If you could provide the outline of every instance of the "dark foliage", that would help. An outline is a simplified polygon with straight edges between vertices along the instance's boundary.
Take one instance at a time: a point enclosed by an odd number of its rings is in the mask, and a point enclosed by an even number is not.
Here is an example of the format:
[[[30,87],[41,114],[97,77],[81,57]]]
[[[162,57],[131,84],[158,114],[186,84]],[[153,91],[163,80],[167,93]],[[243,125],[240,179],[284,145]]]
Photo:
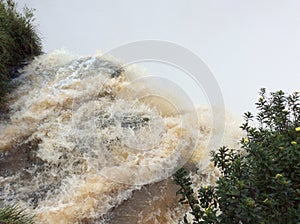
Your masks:
[[[222,147],[217,151],[212,153],[212,160],[216,166],[220,169],[222,176],[217,182],[217,186],[201,187],[198,191],[198,199],[191,188],[192,184],[188,176],[187,172],[181,169],[174,176],[175,183],[181,187],[178,193],[182,195],[181,203],[187,201],[190,205],[194,219],[193,223],[226,223],[230,224],[247,223],[276,223],[293,224],[300,223],[300,107],[299,94],[296,92],[290,95],[286,95],[283,91],[274,92],[267,96],[265,89],[261,89],[259,101],[256,104],[258,111],[255,126],[250,124],[253,122],[254,116],[249,112],[244,114],[245,121],[241,128],[247,133],[247,137],[243,138],[241,142],[242,149],[240,151]],[[183,222],[188,223],[185,217]]]
[[[0,100],[3,100],[3,96],[7,93],[10,88],[9,82],[11,78],[15,75],[16,68],[23,64],[27,61],[31,59],[35,56],[41,54],[41,41],[36,32],[35,28],[33,24],[33,10],[26,8],[23,9],[23,13],[19,13],[16,8],[16,4],[11,0],[0,0]]]

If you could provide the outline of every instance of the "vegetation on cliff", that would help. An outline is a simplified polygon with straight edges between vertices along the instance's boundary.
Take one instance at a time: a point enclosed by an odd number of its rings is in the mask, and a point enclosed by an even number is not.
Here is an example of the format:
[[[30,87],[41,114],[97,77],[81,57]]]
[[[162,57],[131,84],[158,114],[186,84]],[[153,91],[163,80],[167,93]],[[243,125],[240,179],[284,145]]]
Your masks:
[[[0,101],[3,101],[3,97],[10,89],[10,80],[14,77],[16,69],[21,66],[33,57],[37,55],[41,54],[41,41],[39,37],[33,24],[34,18],[33,10],[26,7],[24,8],[22,13],[18,12],[17,9],[16,3],[11,0],[0,0]]]
[[[178,170],[174,177],[175,183],[179,185],[180,189],[177,193],[183,196],[179,202],[189,204],[191,209],[190,214],[193,220],[188,220],[187,216],[184,217],[183,222],[196,224],[201,223],[220,223],[224,224],[253,223],[279,223],[292,224],[300,222],[300,106],[299,93],[295,93],[288,95],[281,91],[273,92],[267,96],[265,89],[261,89],[259,100],[256,104],[258,111],[255,124],[253,123],[254,117],[250,112],[244,113],[245,122],[241,127],[248,135],[241,140],[241,150],[235,150],[226,147],[222,147],[217,151],[212,153],[212,160],[217,168],[220,170],[222,175],[217,182],[216,186],[204,186],[199,189],[196,194],[193,189],[193,184],[188,172],[183,169]]]

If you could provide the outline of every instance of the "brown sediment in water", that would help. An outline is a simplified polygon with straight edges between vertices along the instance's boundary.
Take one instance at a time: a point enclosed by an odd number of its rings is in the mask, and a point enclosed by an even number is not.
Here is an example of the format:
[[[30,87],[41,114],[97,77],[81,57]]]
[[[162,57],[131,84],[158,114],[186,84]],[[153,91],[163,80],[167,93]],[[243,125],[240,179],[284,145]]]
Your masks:
[[[176,191],[180,188],[172,182],[171,178],[155,183],[146,185],[139,190],[134,191],[129,199],[125,201],[120,205],[116,207],[110,212],[109,219],[106,224],[129,224],[133,223],[142,224],[171,223],[173,218],[174,224],[182,214],[178,210],[178,214],[172,212],[178,207],[178,203],[179,197],[176,196]]]
[[[133,191],[132,196],[111,210],[107,215],[105,222],[107,224],[130,224],[134,223],[139,224],[159,224],[164,223],[177,224],[179,220],[181,220],[186,212],[190,209],[188,205],[178,203],[181,196],[176,194],[180,187],[174,183],[172,177],[168,178],[158,182],[145,185],[141,187],[141,189]],[[199,171],[196,164],[192,161],[190,161],[183,167],[191,172],[193,181],[196,185],[196,188],[201,186],[210,184],[214,185],[218,176],[218,170],[216,170],[212,163],[204,170]]]
[[[3,177],[11,176],[16,175],[16,174],[21,172],[25,172],[26,169],[34,165],[40,165],[44,162],[36,156],[36,154],[40,140],[38,139],[33,139],[33,140],[17,145],[10,149],[3,150],[0,154],[0,176]]]

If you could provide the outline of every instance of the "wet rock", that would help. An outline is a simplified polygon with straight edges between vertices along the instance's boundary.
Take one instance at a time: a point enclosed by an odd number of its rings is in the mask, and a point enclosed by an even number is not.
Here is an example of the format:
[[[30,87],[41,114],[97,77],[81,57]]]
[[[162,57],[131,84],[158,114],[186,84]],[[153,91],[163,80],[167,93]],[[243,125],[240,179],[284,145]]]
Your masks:
[[[137,130],[145,126],[149,123],[150,119],[151,118],[147,115],[139,113],[123,113],[112,115],[112,116],[108,114],[102,113],[104,114],[99,114],[98,118],[95,121],[97,127],[100,128],[106,128],[110,126],[115,126],[117,122],[120,122],[122,128],[132,128],[133,130]]]
[[[102,59],[98,59],[93,62],[93,68],[109,74],[110,74],[111,78],[116,78],[120,76],[124,70],[123,69],[121,66],[113,62],[106,60]]]
[[[14,79],[15,78],[19,77],[21,74],[22,73],[21,70],[31,62],[28,61],[23,61],[17,66],[13,66],[15,67],[10,68],[9,74],[10,78]]]
[[[147,115],[139,114],[134,114],[128,113],[130,114],[124,114],[120,117],[121,123],[121,127],[126,128],[131,128],[135,130],[136,130],[148,124],[148,123],[150,119]]]

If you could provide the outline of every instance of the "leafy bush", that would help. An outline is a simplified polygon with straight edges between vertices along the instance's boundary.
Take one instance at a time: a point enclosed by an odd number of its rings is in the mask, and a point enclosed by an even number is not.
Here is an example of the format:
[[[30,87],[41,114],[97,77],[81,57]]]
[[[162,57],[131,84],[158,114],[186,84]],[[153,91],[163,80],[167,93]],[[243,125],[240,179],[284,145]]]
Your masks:
[[[299,94],[296,92],[290,95],[286,95],[283,91],[274,92],[267,96],[265,89],[261,89],[259,99],[256,105],[259,111],[256,117],[257,123],[252,124],[254,117],[250,112],[244,113],[245,122],[241,127],[248,135],[241,140],[241,150],[234,150],[226,147],[222,147],[217,151],[212,153],[212,160],[216,166],[220,169],[222,175],[217,182],[216,186],[201,187],[198,191],[196,195],[192,188],[192,183],[190,178],[188,172],[183,169],[178,170],[174,177],[175,183],[179,185],[180,189],[177,193],[182,195],[181,203],[188,203],[192,211],[190,212],[194,219],[193,224],[204,223],[287,223],[293,224],[300,223],[300,107]],[[184,217],[184,223],[188,223],[187,217]]]
[[[41,42],[38,36],[32,23],[33,21],[33,11],[25,7],[23,10],[23,13],[19,13],[16,8],[16,4],[11,0],[0,0],[0,99],[8,91],[9,87],[9,81],[12,77],[13,73],[11,72],[13,68],[20,65],[21,63],[30,59],[34,56],[41,54]]]

